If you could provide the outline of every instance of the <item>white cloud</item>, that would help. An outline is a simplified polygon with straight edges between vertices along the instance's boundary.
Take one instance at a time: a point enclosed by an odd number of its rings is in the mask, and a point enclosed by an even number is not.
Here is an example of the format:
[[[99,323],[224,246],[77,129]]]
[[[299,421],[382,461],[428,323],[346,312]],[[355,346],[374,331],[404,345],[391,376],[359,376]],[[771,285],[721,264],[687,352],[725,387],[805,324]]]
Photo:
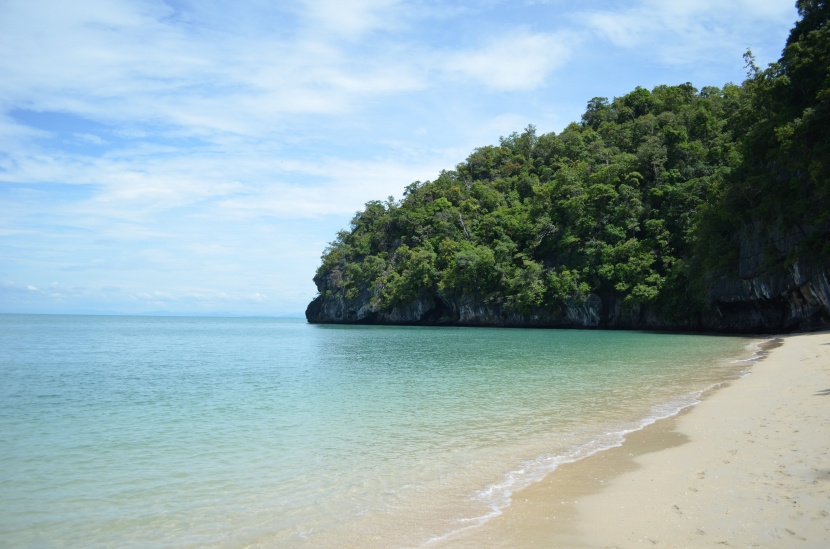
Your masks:
[[[35,10],[30,3],[11,1],[0,8],[0,68],[5,76],[0,86],[0,103],[40,111],[71,112],[103,122],[153,121],[179,128],[261,135],[288,114],[314,113],[323,114],[347,113],[367,97],[423,88],[419,73],[391,52],[375,51],[368,60],[346,46],[332,45],[329,30],[305,37],[284,36],[278,32],[269,35],[223,34],[193,21],[184,24],[155,3],[112,2],[71,4],[43,0]],[[305,14],[319,29],[344,28],[350,36],[383,25],[396,2],[368,1],[332,4],[332,9],[312,1]]]
[[[370,31],[380,28],[389,28],[397,25],[394,11],[403,3],[398,0],[302,0],[303,13],[312,23],[314,27],[326,33],[334,33],[339,36],[354,39]]]
[[[769,0],[758,2],[747,0],[728,2],[717,0],[677,0],[670,2],[659,0],[645,0],[618,10],[599,9],[587,11],[581,15],[589,28],[616,46],[633,50],[645,49],[658,57],[664,63],[671,65],[700,64],[722,59],[726,55],[734,53],[740,58],[740,52],[752,45],[746,42],[754,37],[758,40],[758,29],[762,26],[771,26],[779,28],[781,23],[794,15],[793,2],[786,0]]]
[[[405,186],[414,181],[432,179],[443,169],[450,167],[444,158],[434,160],[427,164],[412,164],[386,159],[371,159],[363,161],[353,161],[331,158],[311,163],[286,162],[281,176],[282,182],[275,182],[258,188],[250,194],[219,200],[217,204],[220,213],[233,217],[316,218],[328,215],[349,216],[363,208],[366,202],[377,199],[384,200],[389,196],[400,197]],[[292,174],[321,178],[323,182],[312,186],[287,183]]]
[[[107,142],[99,136],[94,134],[86,133],[75,133],[74,136],[77,140],[96,145],[103,145]]]
[[[543,85],[552,71],[564,65],[570,56],[570,47],[566,38],[562,35],[535,33],[522,29],[512,29],[503,36],[489,43],[480,49],[448,55],[444,68],[465,78],[471,78],[492,89],[502,91],[531,90]]]
[[[787,26],[794,13],[790,0],[718,2],[707,0],[572,3],[554,2],[363,0],[288,0],[284,2],[208,0],[173,4],[158,0],[90,0],[85,2],[5,0],[0,3],[0,203],[4,215],[0,224],[0,279],[26,282],[0,284],[0,306],[26,309],[26,299],[44,311],[59,301],[67,308],[148,310],[156,302],[178,310],[216,307],[264,312],[301,310],[315,291],[311,279],[323,248],[366,201],[399,195],[410,181],[433,179],[477,148],[532,123],[564,126],[588,98],[603,92],[585,88],[587,71],[604,78],[607,65],[575,65],[574,61],[620,59],[631,78],[660,77],[665,68],[706,66],[726,48],[756,49],[750,38]]]

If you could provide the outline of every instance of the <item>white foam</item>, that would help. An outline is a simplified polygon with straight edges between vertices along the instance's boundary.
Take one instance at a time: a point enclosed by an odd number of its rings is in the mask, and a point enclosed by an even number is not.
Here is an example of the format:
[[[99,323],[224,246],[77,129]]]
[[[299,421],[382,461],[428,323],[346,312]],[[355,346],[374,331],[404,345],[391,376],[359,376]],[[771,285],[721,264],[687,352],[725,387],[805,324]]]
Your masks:
[[[477,492],[474,499],[485,504],[491,510],[483,515],[459,519],[455,522],[462,526],[430,539],[422,545],[426,546],[450,538],[470,529],[475,528],[502,514],[504,509],[510,506],[513,494],[543,479],[562,465],[576,462],[594,455],[600,452],[621,446],[624,442],[626,435],[640,430],[661,420],[675,416],[684,410],[700,403],[702,395],[722,385],[721,381],[704,389],[683,396],[677,399],[652,406],[650,414],[632,425],[604,433],[589,441],[574,447],[565,452],[553,455],[547,454],[526,462],[519,467],[507,473],[502,480]]]

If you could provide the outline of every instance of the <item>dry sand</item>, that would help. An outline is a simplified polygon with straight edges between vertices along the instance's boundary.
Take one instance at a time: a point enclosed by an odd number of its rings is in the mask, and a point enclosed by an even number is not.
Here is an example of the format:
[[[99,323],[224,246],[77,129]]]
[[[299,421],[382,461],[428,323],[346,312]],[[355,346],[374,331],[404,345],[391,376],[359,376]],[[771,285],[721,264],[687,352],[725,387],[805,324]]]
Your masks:
[[[435,546],[461,548],[501,547],[586,548],[789,547],[830,548],[830,332],[782,337],[783,344],[770,350],[768,355],[752,367],[749,374],[708,395],[701,404],[674,418],[665,420],[628,436],[624,445],[562,467],[542,481],[515,495],[513,504],[501,515],[479,528],[468,530]]]

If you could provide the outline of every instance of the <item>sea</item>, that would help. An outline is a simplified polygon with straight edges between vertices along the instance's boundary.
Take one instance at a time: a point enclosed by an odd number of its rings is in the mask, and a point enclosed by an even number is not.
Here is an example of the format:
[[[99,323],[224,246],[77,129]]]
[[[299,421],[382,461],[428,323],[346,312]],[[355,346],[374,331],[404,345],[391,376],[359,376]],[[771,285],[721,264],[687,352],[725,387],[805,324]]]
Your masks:
[[[705,393],[745,373],[758,353],[759,339],[621,331],[309,325],[302,319],[39,315],[0,315],[0,547],[17,548],[347,548],[424,548],[492,519],[508,507],[517,491],[555,472],[558,466],[622,444],[624,435],[696,404]]]

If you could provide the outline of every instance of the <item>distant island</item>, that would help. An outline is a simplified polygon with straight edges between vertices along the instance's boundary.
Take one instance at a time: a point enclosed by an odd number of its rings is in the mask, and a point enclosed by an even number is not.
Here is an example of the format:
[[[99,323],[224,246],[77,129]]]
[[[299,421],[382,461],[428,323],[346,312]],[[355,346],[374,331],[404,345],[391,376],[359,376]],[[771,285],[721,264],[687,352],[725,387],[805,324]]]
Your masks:
[[[830,328],[830,132],[830,7],[822,0],[798,0],[799,19],[790,34],[780,60],[765,69],[758,68],[750,51],[745,54],[748,77],[742,84],[697,89],[690,83],[636,90],[612,100],[591,98],[581,119],[558,134],[537,135],[534,126],[500,139],[499,145],[478,148],[452,170],[443,171],[434,181],[414,182],[405,189],[401,200],[371,201],[325,251],[314,280],[320,293],[305,311],[310,323],[345,323],[657,329],[755,333]]]

